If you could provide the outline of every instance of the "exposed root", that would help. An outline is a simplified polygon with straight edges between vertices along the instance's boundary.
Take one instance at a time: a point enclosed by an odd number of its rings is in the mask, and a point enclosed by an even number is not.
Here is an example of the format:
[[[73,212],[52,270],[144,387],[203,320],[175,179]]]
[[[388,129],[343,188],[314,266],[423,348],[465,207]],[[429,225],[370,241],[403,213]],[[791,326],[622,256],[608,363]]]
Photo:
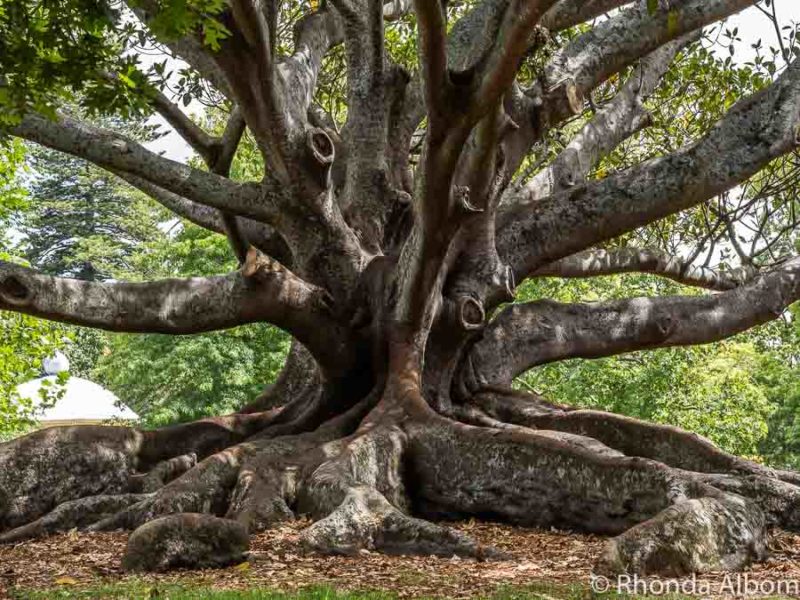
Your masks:
[[[247,531],[240,523],[203,514],[184,513],[164,517],[151,521],[140,527],[130,536],[123,560],[123,569],[134,571],[162,571],[174,568],[208,568],[223,567],[239,563],[245,560],[249,546],[249,539]]]
[[[303,531],[301,539],[308,548],[325,554],[356,554],[362,549],[378,550],[390,554],[414,554],[487,558],[498,558],[502,555],[493,549],[482,546],[469,537],[458,531],[407,515],[388,502],[384,496],[371,487],[361,486],[350,488],[341,504],[330,514]]]
[[[177,513],[206,513],[218,515],[224,514],[228,503],[228,495],[236,482],[240,466],[246,451],[245,446],[241,445],[217,453],[206,459],[180,477],[139,502],[89,527],[90,531],[105,531],[117,529],[134,529],[157,517]]]
[[[189,470],[197,464],[197,455],[191,452],[190,454],[179,456],[160,462],[155,467],[145,474],[132,476],[129,487],[131,491],[138,491],[144,493],[151,493],[156,491]]]
[[[687,497],[687,483],[662,464],[647,460],[620,456],[616,453],[596,453],[584,447],[592,440],[562,439],[535,431],[500,431],[450,423],[446,427],[421,425],[412,437],[409,453],[416,490],[415,509],[433,518],[458,518],[475,515],[508,521],[523,525],[582,530],[602,534],[617,534],[653,516],[670,505]]]
[[[484,515],[525,524],[557,527],[619,535],[610,541],[603,566],[610,570],[669,574],[723,569],[739,569],[764,556],[766,528],[764,514],[754,502],[699,482],[694,476],[650,460],[599,451],[573,434],[564,439],[541,431],[496,431],[455,424],[448,427],[422,427],[422,433],[411,435],[410,452],[414,459],[413,469],[421,496],[417,507],[434,516]]]
[[[256,470],[245,468],[240,474],[225,518],[238,520],[251,532],[264,530],[281,522],[291,520],[295,516],[286,500],[293,495],[294,487],[293,476],[296,472],[290,467],[285,468],[264,466]]]
[[[483,547],[467,536],[449,528],[409,516],[411,498],[405,485],[404,474],[405,453],[408,437],[400,426],[390,425],[368,430],[355,438],[334,458],[324,463],[315,471],[300,500],[301,509],[319,519],[302,533],[302,540],[307,547],[323,553],[354,554],[361,550],[379,550],[388,553],[475,557],[479,558],[500,556],[494,549]]]
[[[111,517],[120,511],[146,498],[148,494],[122,494],[120,495],[105,495],[91,496],[62,503],[56,508],[47,514],[32,522],[0,534],[0,543],[11,543],[69,530],[75,528],[83,528],[93,524],[105,518]]]
[[[143,438],[139,431],[122,427],[97,427],[87,426],[44,429],[0,445],[0,530],[17,527],[35,520],[62,503],[89,496],[119,494],[127,490],[130,475],[135,472]]]
[[[757,475],[747,475],[741,476],[718,474],[692,474],[698,479],[716,488],[730,492],[753,500],[763,512],[767,520],[768,525],[780,527],[792,531],[800,531],[800,488],[784,481]]]
[[[800,488],[785,481],[794,474],[781,474],[719,451],[708,441],[680,430],[593,411],[576,411],[516,393],[488,392],[452,409],[449,419],[418,407],[407,411],[394,396],[382,396],[379,390],[315,430],[276,436],[285,426],[271,421],[253,433],[251,425],[260,415],[247,415],[227,432],[240,441],[199,461],[186,447],[208,449],[223,438],[213,436],[174,445],[177,456],[163,456],[167,446],[163,431],[155,436],[123,428],[46,430],[0,448],[0,463],[16,472],[0,471],[0,517],[5,531],[0,542],[9,542],[74,527],[96,530],[135,529],[136,555],[162,555],[158,562],[135,569],[207,565],[214,528],[230,533],[232,557],[240,555],[242,531],[252,533],[305,513],[316,521],[301,534],[306,547],[318,552],[353,554],[362,550],[488,558],[498,553],[443,525],[424,520],[486,517],[526,525],[561,528],[613,535],[601,566],[606,569],[673,574],[720,569],[738,569],[764,556],[766,526],[774,524],[793,529],[800,526]],[[195,558],[185,560],[169,554],[166,538],[184,536]],[[62,482],[61,459],[73,473]],[[161,435],[156,451],[148,444]],[[206,423],[193,431],[211,431]],[[455,416],[479,426],[454,421]]]
[[[722,451],[706,438],[673,426],[651,423],[612,413],[590,410],[577,410],[548,403],[535,395],[503,390],[491,389],[477,395],[469,402],[489,415],[504,421],[536,429],[563,431],[592,438],[627,455],[653,459],[679,469],[707,473],[757,474],[773,478],[777,476],[774,470]]]
[[[679,503],[659,513],[656,517],[630,529],[609,542],[597,568],[613,573],[654,573],[669,576],[681,576],[693,573],[738,570],[756,560],[766,558],[766,539],[763,515],[743,498],[728,494],[718,498],[704,497]]]

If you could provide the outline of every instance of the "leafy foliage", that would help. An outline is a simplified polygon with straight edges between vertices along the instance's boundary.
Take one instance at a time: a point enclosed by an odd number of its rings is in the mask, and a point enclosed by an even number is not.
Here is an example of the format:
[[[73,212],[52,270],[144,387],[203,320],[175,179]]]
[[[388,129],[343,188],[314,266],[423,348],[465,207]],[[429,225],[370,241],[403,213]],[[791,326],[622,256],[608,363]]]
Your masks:
[[[156,426],[193,420],[204,416],[230,413],[254,399],[282,365],[288,346],[287,337],[274,328],[249,326],[230,331],[185,337],[158,335],[122,335],[110,336],[107,349],[94,372],[96,377],[125,400],[126,404],[142,416],[145,425]]]
[[[20,213],[18,230],[24,236],[23,251],[30,262],[43,272],[89,280],[100,280],[114,277],[123,278],[130,270],[132,257],[142,245],[165,237],[156,225],[170,218],[168,212],[106,171],[90,165],[79,159],[31,144],[28,148],[28,162],[32,176],[28,187],[30,195],[35,200],[28,210]],[[125,124],[116,119],[103,119],[102,125],[113,126],[135,139],[145,140],[154,138],[152,127],[144,127],[135,122]]]
[[[41,374],[43,359],[51,355],[62,342],[65,332],[62,326],[22,314],[0,311],[0,440],[13,436],[30,427],[35,417],[32,401],[20,398],[16,391],[18,385]],[[12,211],[25,206],[25,192],[18,184],[15,176],[22,163],[21,145],[13,144],[0,149],[0,241],[7,237]],[[45,386],[43,401],[52,402],[60,392],[60,386]],[[0,250],[0,260],[16,260],[14,256]]]
[[[129,406],[141,416],[146,425],[155,426],[195,419],[203,416],[229,413],[249,402],[269,383],[274,380],[283,364],[289,345],[288,336],[274,327],[263,325],[250,325],[226,331],[189,336],[121,334],[108,335],[106,345],[93,372],[94,377],[113,391]],[[131,263],[137,266],[133,274],[146,273],[148,278],[156,277],[202,275],[222,272],[237,268],[225,238],[185,222],[177,234],[144,246]]]
[[[103,0],[0,0],[0,74],[0,127],[16,124],[27,109],[51,115],[62,102],[80,92],[86,106],[129,114],[134,103],[128,92],[142,79],[135,69],[135,58],[123,54],[123,38],[117,26],[122,15]],[[121,73],[121,77],[113,79],[106,77],[105,72]]]

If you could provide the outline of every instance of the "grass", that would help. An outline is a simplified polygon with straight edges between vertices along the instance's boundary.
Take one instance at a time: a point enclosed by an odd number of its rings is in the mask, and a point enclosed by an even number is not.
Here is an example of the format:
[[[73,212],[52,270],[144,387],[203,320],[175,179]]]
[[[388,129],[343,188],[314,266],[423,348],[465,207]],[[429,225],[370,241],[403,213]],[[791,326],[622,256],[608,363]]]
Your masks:
[[[217,589],[200,585],[168,584],[155,584],[144,580],[131,580],[127,582],[86,587],[64,586],[42,590],[15,590],[10,597],[20,600],[84,599],[171,600],[399,600],[399,596],[393,592],[379,591],[347,591],[326,587],[310,587],[291,592],[264,589],[234,590]],[[489,600],[601,600],[613,598],[621,598],[627,600],[643,600],[646,596],[621,595],[611,592],[601,594],[591,591],[587,586],[578,584],[564,585],[537,584],[530,586],[504,586],[482,599]],[[666,600],[691,600],[693,596],[673,595],[658,596]]]
[[[292,592],[284,592],[266,589],[234,590],[214,589],[209,587],[173,584],[155,585],[151,582],[134,580],[121,583],[87,587],[65,586],[43,590],[17,590],[12,593],[12,598],[23,600],[85,599],[115,599],[148,600],[152,599],[175,600],[379,600],[398,600],[399,596],[392,592],[372,591],[339,591],[329,587],[311,587]],[[489,600],[588,600],[621,597],[612,593],[596,594],[583,585],[551,585],[542,584],[525,587],[503,586],[485,598]],[[686,596],[662,596],[666,600],[686,600]],[[632,599],[640,597],[624,596]]]

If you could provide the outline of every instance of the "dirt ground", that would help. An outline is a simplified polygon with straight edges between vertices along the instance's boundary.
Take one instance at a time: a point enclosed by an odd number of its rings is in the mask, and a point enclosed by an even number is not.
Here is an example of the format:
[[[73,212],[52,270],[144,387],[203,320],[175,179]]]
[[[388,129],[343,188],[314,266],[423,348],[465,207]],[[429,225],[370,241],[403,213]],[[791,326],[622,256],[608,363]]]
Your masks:
[[[565,532],[524,529],[504,525],[468,522],[454,525],[484,542],[505,550],[512,556],[512,560],[483,562],[453,558],[415,557],[394,557],[367,552],[351,557],[334,557],[304,554],[298,543],[297,533],[306,523],[298,522],[260,534],[252,539],[250,562],[223,570],[185,571],[146,577],[155,584],[189,582],[221,589],[247,589],[265,587],[288,591],[312,585],[327,585],[346,590],[388,590],[404,597],[434,597],[463,598],[485,596],[504,586],[522,586],[543,583],[589,585],[592,566],[603,545],[603,538]],[[70,533],[0,548],[0,598],[14,589],[42,589],[63,586],[83,586],[125,581],[129,576],[121,570],[120,563],[127,537],[124,533],[80,534]],[[771,558],[739,576],[739,590],[746,582],[753,596],[759,595],[754,586],[767,593],[769,582],[800,580],[800,536],[777,531],[771,536]],[[733,597],[723,573],[697,579],[695,586],[710,586],[712,596]]]

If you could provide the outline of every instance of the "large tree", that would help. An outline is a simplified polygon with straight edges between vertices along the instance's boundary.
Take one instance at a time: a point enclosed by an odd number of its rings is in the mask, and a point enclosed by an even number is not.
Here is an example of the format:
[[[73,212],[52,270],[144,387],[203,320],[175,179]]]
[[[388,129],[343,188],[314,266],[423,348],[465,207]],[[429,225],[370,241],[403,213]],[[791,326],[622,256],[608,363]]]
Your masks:
[[[677,54],[699,38],[701,29],[756,3],[752,0],[481,0],[474,2],[331,0],[310,6],[266,0],[130,1],[138,20],[99,1],[0,4],[0,90],[9,134],[88,160],[127,181],[182,217],[227,236],[241,268],[222,276],[134,283],[82,281],[49,276],[13,264],[0,262],[0,308],[114,331],[188,334],[259,322],[277,324],[296,340],[278,381],[238,413],[162,429],[76,427],[38,432],[0,447],[0,540],[11,541],[77,525],[95,530],[133,529],[171,513],[211,513],[241,522],[252,532],[302,513],[315,520],[301,535],[309,547],[326,552],[387,551],[492,556],[493,550],[426,518],[487,516],[524,524],[561,527],[613,535],[602,564],[612,570],[680,572],[740,567],[764,555],[766,526],[800,527],[800,476],[729,455],[706,440],[677,428],[566,406],[510,389],[513,378],[537,364],[720,340],[780,316],[800,294],[800,257],[747,262],[740,271],[718,271],[651,247],[636,246],[635,232],[709,205],[704,248],[726,234],[734,247],[741,241],[724,203],[708,204],[797,149],[800,126],[800,62],[791,62],[756,92],[739,99],[696,140],[613,173],[591,176],[594,165],[651,121],[644,105]],[[717,293],[634,298],[566,305],[545,299],[507,305],[520,281],[543,276],[585,277],[624,272],[650,272]],[[205,162],[205,168],[174,162],[119,134],[56,111],[64,89],[78,90],[89,103],[130,114],[143,98],[179,132]],[[218,136],[202,128],[168,98],[164,63],[140,70],[129,40],[152,35],[189,65],[177,85],[186,104],[198,93],[229,110],[228,125]],[[254,139],[264,169],[253,182],[230,178],[230,166],[245,131]],[[346,111],[328,101],[339,63],[346,82]],[[767,239],[784,212],[772,203],[754,238]],[[417,61],[387,50],[387,32],[417,49]],[[546,162],[554,131],[570,138],[555,158]],[[746,196],[750,217],[759,216],[758,195]],[[414,31],[387,29],[398,19]],[[755,240],[753,253],[770,254]]]

